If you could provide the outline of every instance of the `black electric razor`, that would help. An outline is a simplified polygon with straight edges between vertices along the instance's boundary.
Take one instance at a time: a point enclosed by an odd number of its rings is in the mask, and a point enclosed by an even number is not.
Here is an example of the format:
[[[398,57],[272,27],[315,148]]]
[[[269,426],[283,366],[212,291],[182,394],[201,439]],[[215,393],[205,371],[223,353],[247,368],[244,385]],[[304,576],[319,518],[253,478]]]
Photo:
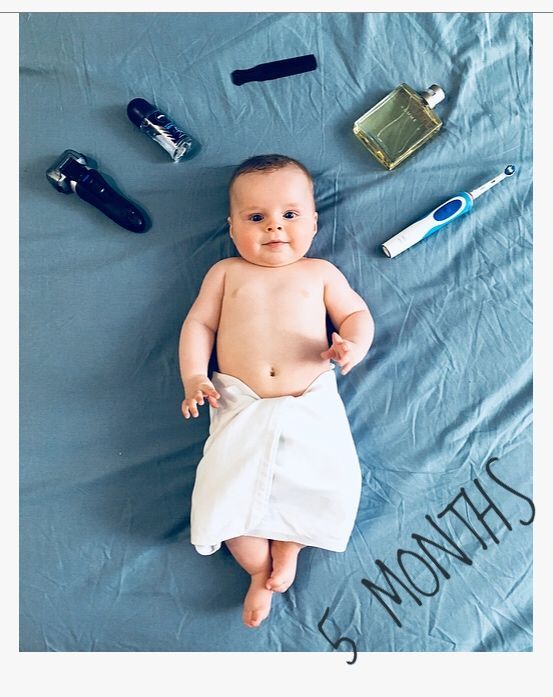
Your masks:
[[[118,193],[109,185],[98,171],[90,167],[85,156],[73,150],[67,149],[46,173],[47,180],[59,191],[66,194],[77,193],[79,197],[97,208],[119,225],[126,229],[136,233],[146,232],[150,226],[148,219],[136,206]]]

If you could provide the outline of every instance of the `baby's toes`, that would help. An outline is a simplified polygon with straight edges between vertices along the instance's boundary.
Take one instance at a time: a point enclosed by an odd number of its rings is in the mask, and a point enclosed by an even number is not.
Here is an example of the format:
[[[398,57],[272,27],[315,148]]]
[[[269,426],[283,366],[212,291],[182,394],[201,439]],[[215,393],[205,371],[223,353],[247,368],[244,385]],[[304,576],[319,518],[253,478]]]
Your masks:
[[[273,591],[282,593],[286,591],[290,584],[289,580],[280,578],[269,578],[266,584],[266,588]]]
[[[266,589],[274,591],[278,589],[282,584],[282,579],[270,577],[266,582],[265,585]]]
[[[261,612],[253,610],[255,611],[243,611],[243,618],[244,624],[250,627],[256,627],[260,625],[264,618]]]

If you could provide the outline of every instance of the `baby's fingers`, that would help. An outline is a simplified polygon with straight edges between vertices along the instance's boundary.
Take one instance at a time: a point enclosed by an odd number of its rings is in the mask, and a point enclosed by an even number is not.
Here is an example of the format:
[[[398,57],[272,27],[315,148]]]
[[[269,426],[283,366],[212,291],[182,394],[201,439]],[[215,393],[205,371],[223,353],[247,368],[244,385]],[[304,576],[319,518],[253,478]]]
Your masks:
[[[181,408],[183,415],[185,419],[189,419],[192,413],[193,416],[194,414],[192,410],[193,408],[192,403],[189,404],[188,401],[184,401]],[[196,414],[194,415],[197,415],[197,410],[196,408]],[[195,405],[194,408],[195,410]]]
[[[336,362],[340,365],[343,365],[345,361],[348,361],[349,359],[350,346],[346,344],[334,344],[330,350],[330,354],[328,357]]]
[[[189,419],[191,414],[194,417],[198,417],[199,415],[197,403],[203,404],[203,395],[201,401],[197,400],[197,395],[194,396],[196,397],[185,399],[182,404],[182,411],[185,419]]]
[[[190,418],[190,415],[189,406],[186,400],[184,400],[181,405],[181,410],[184,417],[186,419]]]
[[[207,397],[209,403],[212,407],[217,408],[219,407],[217,400],[220,399],[220,395],[215,388],[208,386],[203,386],[203,392]]]
[[[215,408],[219,407],[217,400],[220,399],[220,394],[210,385],[205,384],[200,386],[194,394],[193,396],[184,400],[181,407],[184,418],[188,419],[191,415],[195,418],[199,416],[197,405],[204,405],[206,396],[210,405]]]
[[[211,406],[215,408],[219,408],[217,407],[219,406],[217,400],[219,397],[219,395],[217,395],[217,397],[210,395],[208,395],[208,401]]]
[[[351,348],[350,344],[346,341],[345,340],[340,343],[336,345],[336,349],[340,355],[341,357],[346,355],[351,349]]]

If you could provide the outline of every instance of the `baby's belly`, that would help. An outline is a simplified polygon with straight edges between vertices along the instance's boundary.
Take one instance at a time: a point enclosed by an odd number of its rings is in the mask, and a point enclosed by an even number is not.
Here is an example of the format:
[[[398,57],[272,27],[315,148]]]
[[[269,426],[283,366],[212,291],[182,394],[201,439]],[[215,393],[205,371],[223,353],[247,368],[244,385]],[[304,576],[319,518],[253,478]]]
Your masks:
[[[222,313],[217,338],[217,359],[219,371],[237,377],[249,386],[259,397],[300,396],[319,375],[332,368],[329,360],[321,358],[320,353],[328,348],[326,329],[326,314],[324,307],[314,313],[304,314],[277,315],[269,312],[263,317],[241,314],[233,316]]]

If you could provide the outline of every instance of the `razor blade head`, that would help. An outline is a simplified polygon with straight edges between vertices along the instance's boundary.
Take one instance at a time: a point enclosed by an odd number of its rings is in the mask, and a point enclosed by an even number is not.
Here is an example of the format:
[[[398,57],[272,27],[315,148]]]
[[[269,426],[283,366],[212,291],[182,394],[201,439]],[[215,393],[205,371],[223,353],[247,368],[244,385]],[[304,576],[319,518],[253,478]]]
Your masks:
[[[72,193],[73,189],[71,186],[72,177],[69,171],[77,164],[87,167],[88,163],[84,155],[73,150],[67,148],[58,159],[46,172],[46,176],[49,182],[59,191],[63,193]]]

